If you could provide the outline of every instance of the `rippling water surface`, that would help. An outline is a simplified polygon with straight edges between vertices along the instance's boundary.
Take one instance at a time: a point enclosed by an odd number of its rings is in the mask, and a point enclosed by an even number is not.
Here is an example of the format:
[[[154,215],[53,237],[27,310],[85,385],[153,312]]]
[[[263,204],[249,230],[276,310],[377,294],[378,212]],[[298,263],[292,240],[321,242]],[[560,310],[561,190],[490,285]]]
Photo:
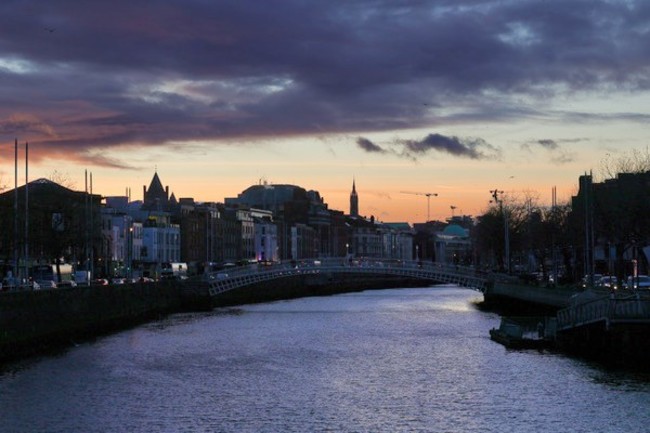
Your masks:
[[[445,432],[650,432],[650,377],[635,373],[609,371],[582,361],[546,352],[508,350],[490,340],[488,330],[500,323],[498,315],[478,310],[474,304],[482,299],[478,293],[446,285],[428,288],[384,290],[244,306],[201,314],[178,315],[70,349],[60,356],[26,361],[0,373],[0,432]]]

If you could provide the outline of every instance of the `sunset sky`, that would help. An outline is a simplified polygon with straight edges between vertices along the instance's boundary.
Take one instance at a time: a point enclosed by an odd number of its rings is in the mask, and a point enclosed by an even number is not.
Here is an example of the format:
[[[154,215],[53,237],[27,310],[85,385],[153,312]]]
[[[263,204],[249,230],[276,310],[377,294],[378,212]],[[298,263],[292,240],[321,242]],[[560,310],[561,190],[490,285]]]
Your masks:
[[[540,1],[422,0],[311,1],[283,0],[171,0],[159,1],[3,0],[0,4],[0,184],[11,189],[14,184],[14,138],[20,142],[18,185],[24,184],[24,142],[29,141],[29,180],[61,173],[83,190],[85,169],[93,174],[93,192],[104,195],[122,195],[131,187],[133,200],[141,198],[155,171],[177,197],[193,197],[199,201],[222,201],[257,183],[293,184],[319,191],[331,208],[348,211],[352,179],[356,180],[361,214],[385,221],[423,222],[427,215],[427,197],[403,192],[438,193],[431,200],[431,219],[444,219],[454,213],[476,215],[485,210],[495,188],[513,195],[537,193],[540,203],[549,203],[554,185],[562,202],[577,192],[578,176],[593,169],[596,176],[604,160],[648,148],[650,131],[650,2],[629,0]]]

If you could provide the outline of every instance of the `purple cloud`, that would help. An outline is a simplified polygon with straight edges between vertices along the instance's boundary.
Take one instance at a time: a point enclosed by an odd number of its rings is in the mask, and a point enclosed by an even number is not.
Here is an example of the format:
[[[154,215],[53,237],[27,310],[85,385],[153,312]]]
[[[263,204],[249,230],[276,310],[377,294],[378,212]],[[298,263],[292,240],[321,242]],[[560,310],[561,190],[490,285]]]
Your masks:
[[[453,136],[446,136],[436,133],[428,135],[421,140],[405,140],[401,142],[403,144],[405,152],[410,155],[415,154],[424,154],[430,151],[436,151],[450,154],[455,156],[473,159],[494,159],[499,157],[501,153],[499,149],[491,145],[481,138],[461,138]]]
[[[387,152],[383,148],[366,138],[360,137],[358,137],[356,141],[356,142],[359,147],[367,152],[372,153],[383,153]]]
[[[31,2],[8,0],[0,2],[0,140],[10,140],[18,132],[31,142],[42,143],[41,153],[57,145],[72,153],[101,152],[116,146],[157,146],[193,141],[215,142],[231,138],[390,131],[476,121],[499,122],[536,116],[541,109],[516,103],[524,94],[532,101],[548,101],[561,89],[586,91],[608,87],[642,91],[650,89],[646,24],[650,19],[650,4],[642,1],[498,2],[487,6],[474,0],[342,2],[302,2],[294,0],[269,0],[263,3],[240,1],[171,0],[154,4],[117,0],[109,2]],[[469,158],[495,157],[496,150],[483,141],[435,135],[403,145],[412,156],[434,150]],[[607,114],[610,121],[618,117],[645,122],[648,116],[630,112]],[[550,112],[551,117],[590,119],[600,114]],[[21,124],[7,120],[26,115],[35,122]]]

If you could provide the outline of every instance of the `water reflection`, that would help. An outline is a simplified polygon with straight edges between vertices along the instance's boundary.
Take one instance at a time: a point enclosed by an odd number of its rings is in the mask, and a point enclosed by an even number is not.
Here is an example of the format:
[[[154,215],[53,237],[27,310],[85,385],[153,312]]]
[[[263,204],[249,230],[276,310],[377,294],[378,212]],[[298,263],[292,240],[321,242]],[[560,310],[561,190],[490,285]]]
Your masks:
[[[650,383],[645,375],[608,371],[589,363],[548,352],[508,350],[490,340],[487,332],[500,321],[496,314],[478,310],[479,293],[442,285],[442,287],[374,291],[244,306],[207,313],[178,315],[70,349],[62,356],[41,358],[0,376],[0,413],[5,431],[28,432],[58,431],[73,432],[163,432],[196,431],[252,432],[357,431],[361,432],[512,431],[556,432],[561,431],[645,431],[649,419]]]

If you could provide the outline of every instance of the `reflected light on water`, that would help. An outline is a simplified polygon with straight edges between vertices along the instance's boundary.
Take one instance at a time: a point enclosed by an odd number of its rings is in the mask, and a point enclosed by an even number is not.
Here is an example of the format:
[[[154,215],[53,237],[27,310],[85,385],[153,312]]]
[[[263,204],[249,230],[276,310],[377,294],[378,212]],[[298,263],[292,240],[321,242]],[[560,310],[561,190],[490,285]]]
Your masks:
[[[650,423],[650,382],[647,378],[599,369],[590,364],[548,352],[508,350],[490,340],[488,330],[499,323],[498,315],[476,309],[477,293],[451,286],[371,291],[243,306],[200,314],[180,314],[70,349],[59,357],[42,358],[10,373],[0,373],[0,431],[28,433],[45,432],[128,432],[132,433],[213,431],[226,432],[518,432],[555,433],[563,431],[643,432]]]

